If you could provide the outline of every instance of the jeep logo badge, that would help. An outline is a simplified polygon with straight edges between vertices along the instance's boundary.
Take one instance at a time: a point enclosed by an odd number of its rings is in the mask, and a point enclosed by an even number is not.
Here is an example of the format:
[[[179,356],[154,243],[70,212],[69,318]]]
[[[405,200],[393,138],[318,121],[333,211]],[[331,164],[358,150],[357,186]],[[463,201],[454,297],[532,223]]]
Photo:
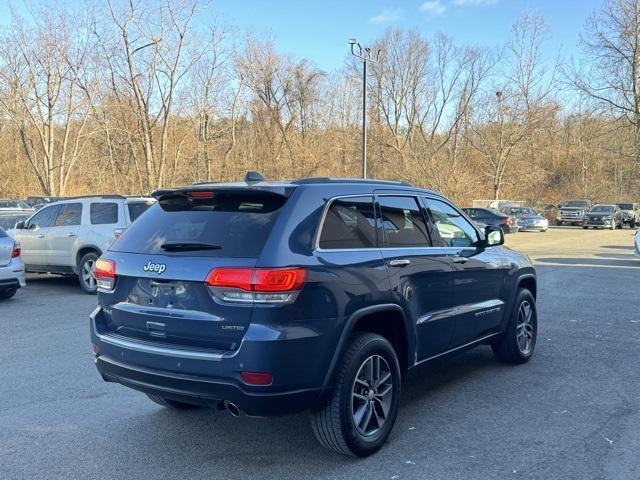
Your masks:
[[[154,272],[158,274],[162,274],[166,269],[166,264],[159,263],[155,263],[151,261],[150,261],[142,268],[146,272]]]

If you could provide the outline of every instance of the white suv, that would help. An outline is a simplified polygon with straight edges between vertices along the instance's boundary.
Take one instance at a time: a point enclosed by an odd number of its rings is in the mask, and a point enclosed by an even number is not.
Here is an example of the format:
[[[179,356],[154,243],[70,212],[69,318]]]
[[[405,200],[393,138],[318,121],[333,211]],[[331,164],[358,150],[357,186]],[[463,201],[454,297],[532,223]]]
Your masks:
[[[24,222],[20,222],[9,232],[14,239],[20,242],[22,249],[22,257],[28,272],[49,273],[68,275],[78,275],[80,285],[85,292],[92,294],[97,290],[93,270],[96,260],[127,227],[156,200],[144,197],[127,197],[115,195],[71,198],[46,205]]]

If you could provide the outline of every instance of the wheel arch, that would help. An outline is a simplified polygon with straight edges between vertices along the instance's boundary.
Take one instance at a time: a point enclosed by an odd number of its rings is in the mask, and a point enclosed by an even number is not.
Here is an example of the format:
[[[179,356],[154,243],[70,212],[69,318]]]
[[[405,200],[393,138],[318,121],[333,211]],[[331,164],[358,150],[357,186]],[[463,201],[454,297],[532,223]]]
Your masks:
[[[329,386],[332,381],[337,364],[347,348],[348,340],[354,332],[367,332],[381,335],[389,341],[396,352],[400,365],[402,376],[406,374],[410,365],[411,353],[415,347],[409,335],[409,330],[405,313],[398,304],[381,304],[362,308],[353,313],[345,322],[344,327],[324,381],[324,386]]]
[[[75,273],[79,273],[78,265],[83,256],[88,253],[93,252],[100,256],[103,254],[100,248],[94,245],[86,245],[77,250],[76,256],[75,267],[78,271]]]

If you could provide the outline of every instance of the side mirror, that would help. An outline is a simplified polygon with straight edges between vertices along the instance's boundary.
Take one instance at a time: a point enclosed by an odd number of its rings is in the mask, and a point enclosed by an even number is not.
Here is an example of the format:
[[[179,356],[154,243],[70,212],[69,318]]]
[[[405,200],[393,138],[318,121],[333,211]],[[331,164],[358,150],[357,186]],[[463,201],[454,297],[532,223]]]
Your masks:
[[[17,229],[25,229],[25,221],[20,221],[16,223],[14,228]]]
[[[505,240],[503,231],[500,227],[490,226],[485,227],[485,243],[486,247],[503,245]]]

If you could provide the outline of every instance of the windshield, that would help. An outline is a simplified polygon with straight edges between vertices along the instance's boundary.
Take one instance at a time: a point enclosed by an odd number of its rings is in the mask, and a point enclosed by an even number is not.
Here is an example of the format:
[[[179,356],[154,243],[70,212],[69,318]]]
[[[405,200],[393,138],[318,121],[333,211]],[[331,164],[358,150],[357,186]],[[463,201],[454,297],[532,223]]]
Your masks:
[[[592,208],[591,212],[598,213],[612,213],[614,210],[614,206],[608,205],[597,205]]]
[[[569,200],[571,201],[567,201],[562,204],[562,207],[575,208],[588,208],[588,202],[583,200]]]
[[[625,210],[633,210],[633,204],[629,203],[619,203],[621,204],[617,204],[620,209]]]
[[[26,215],[12,215],[10,216],[0,216],[0,227],[6,230],[13,229],[17,222],[27,219],[30,216]]]

